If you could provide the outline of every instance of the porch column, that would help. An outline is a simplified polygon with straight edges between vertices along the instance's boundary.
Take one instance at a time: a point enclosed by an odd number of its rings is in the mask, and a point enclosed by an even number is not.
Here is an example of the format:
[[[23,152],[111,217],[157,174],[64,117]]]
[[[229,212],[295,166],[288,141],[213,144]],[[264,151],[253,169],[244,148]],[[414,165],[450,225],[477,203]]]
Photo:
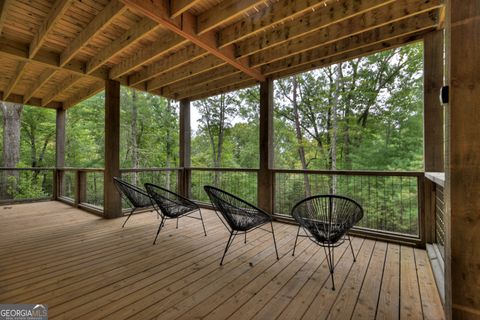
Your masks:
[[[273,184],[273,174],[272,170],[273,166],[273,80],[270,78],[260,84],[260,113],[259,152],[260,160],[257,184],[258,206],[269,213],[273,213],[274,206],[273,199],[273,193],[274,189]]]
[[[120,176],[120,162],[119,158],[120,146],[120,84],[118,81],[110,80],[106,80],[105,85],[105,132],[104,181],[104,218],[114,218],[122,215],[121,204],[121,199],[119,194],[114,185],[113,177],[117,177]]]
[[[444,34],[443,30],[438,30],[427,34],[424,38],[424,168],[425,172],[444,172],[444,116],[445,108],[441,104],[439,98],[439,90],[443,85],[444,63]],[[433,243],[435,240],[435,196],[436,188],[434,183],[428,179],[424,179],[424,193],[423,210],[424,210],[421,233],[423,240],[427,243]]]
[[[180,158],[179,164],[181,168],[189,168],[191,165],[191,134],[190,111],[190,101],[185,99],[180,101],[179,120],[179,160]],[[187,169],[179,173],[178,188],[179,193],[185,197],[189,197],[190,195],[191,188],[190,171]]]
[[[447,230],[446,263],[446,290],[447,312],[451,319],[480,319],[480,313],[480,140],[480,0],[449,0],[447,4],[447,77],[450,89],[450,97],[446,115],[446,214],[450,221],[450,230]]]
[[[66,111],[63,109],[56,109],[56,149],[55,168],[61,168],[65,167],[65,137],[66,115]],[[59,197],[62,189],[63,175],[63,171],[59,171],[55,170],[54,177],[54,185],[53,196],[55,200]]]

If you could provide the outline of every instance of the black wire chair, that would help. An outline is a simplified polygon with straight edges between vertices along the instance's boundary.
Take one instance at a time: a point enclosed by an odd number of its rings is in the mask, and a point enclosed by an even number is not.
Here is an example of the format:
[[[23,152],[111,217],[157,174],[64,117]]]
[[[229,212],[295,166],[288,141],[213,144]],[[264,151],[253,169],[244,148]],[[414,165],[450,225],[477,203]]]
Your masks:
[[[169,190],[150,183],[146,183],[145,187],[152,200],[152,202],[156,204],[154,207],[161,218],[161,221],[155,238],[153,244],[155,244],[161,230],[164,226],[167,219],[176,219],[176,227],[178,230],[178,219],[181,217],[187,216],[194,219],[201,220],[203,229],[205,236],[207,235],[201,211],[200,207],[194,202]],[[199,212],[200,217],[194,217],[189,215]]]
[[[269,214],[262,210],[232,194],[212,186],[203,186],[212,203],[217,215],[225,226],[226,226],[230,233],[220,264],[222,266],[224,258],[236,235],[243,232],[245,236],[245,244],[247,240],[247,233],[261,227],[265,224],[270,223],[271,227],[271,231],[265,229],[261,229],[272,233],[277,260],[279,259],[273,225],[273,219]]]
[[[114,183],[122,198],[130,204],[132,208],[126,219],[121,227],[123,228],[132,215],[136,210],[141,209],[152,207],[152,203],[150,197],[146,191],[117,177],[114,177]]]
[[[333,276],[335,264],[334,257],[334,248],[340,246],[344,241],[348,240],[355,263],[356,258],[348,231],[363,218],[363,208],[355,201],[346,197],[334,195],[316,195],[302,200],[295,205],[292,210],[292,216],[299,224],[293,252],[292,255],[294,255],[297,242],[299,236],[307,237],[311,240],[324,248],[331,277],[332,283],[332,290],[335,290],[334,276]],[[300,228],[304,228],[305,235],[300,235]]]

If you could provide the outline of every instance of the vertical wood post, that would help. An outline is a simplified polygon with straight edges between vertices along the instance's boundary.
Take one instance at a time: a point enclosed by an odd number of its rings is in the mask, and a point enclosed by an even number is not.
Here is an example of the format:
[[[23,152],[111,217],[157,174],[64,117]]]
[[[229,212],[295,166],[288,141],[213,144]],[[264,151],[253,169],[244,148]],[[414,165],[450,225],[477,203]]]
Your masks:
[[[110,80],[106,80],[105,85],[105,151],[104,190],[104,216],[107,218],[114,218],[122,215],[121,204],[121,199],[119,194],[115,187],[113,178],[120,176],[120,162],[119,158],[120,148],[120,85],[118,81]]]
[[[273,80],[270,78],[260,84],[260,114],[259,151],[260,159],[259,170],[257,180],[257,184],[258,206],[269,213],[273,213],[274,208],[273,197],[273,174],[272,170],[273,166]]]
[[[480,86],[480,0],[449,0],[447,4],[447,77],[450,89],[450,101],[447,107],[446,122],[447,153],[446,160],[446,184],[445,197],[447,222],[451,225],[447,229],[446,260],[446,292],[447,314],[451,319],[480,319],[480,231]]]
[[[181,168],[190,168],[191,164],[191,134],[190,111],[190,100],[180,100],[179,121],[179,156],[180,162],[179,164]],[[189,169],[185,169],[178,173],[178,190],[180,194],[186,197],[190,197],[191,187],[191,173]]]
[[[443,86],[444,64],[444,34],[443,30],[438,30],[427,34],[424,38],[424,164],[424,170],[427,172],[444,172],[444,108],[441,104],[439,98],[439,90]],[[425,193],[424,196],[423,227],[421,231],[422,238],[425,242],[430,243],[434,242],[435,220],[435,203],[434,199],[435,193],[435,187],[432,181],[425,179],[424,188]]]
[[[61,194],[63,187],[63,171],[57,169],[65,167],[65,138],[66,116],[66,111],[62,109],[57,109],[56,112],[56,160],[55,164],[56,170],[54,171],[53,194],[54,199],[57,200]]]

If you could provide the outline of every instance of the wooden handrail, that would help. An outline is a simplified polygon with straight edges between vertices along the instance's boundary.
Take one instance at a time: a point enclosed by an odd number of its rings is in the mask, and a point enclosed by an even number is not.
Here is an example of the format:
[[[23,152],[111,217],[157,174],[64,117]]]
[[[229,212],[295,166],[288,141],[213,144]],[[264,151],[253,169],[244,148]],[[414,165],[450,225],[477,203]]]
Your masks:
[[[200,167],[189,167],[184,169],[194,171],[220,171],[229,172],[227,171],[234,172],[258,172],[259,170],[260,169],[246,168],[218,168]]]
[[[365,176],[397,176],[418,177],[422,177],[424,174],[424,172],[410,171],[368,171],[346,170],[313,170],[291,169],[273,169],[272,171],[275,173],[286,173],[309,174],[314,174],[337,175]]]

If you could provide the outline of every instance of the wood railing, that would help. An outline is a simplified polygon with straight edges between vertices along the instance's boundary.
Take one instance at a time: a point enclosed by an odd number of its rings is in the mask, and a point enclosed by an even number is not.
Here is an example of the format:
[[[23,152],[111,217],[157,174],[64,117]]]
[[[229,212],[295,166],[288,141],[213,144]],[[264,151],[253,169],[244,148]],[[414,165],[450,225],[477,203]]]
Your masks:
[[[272,173],[272,190],[271,198],[274,214],[277,219],[288,222],[294,222],[289,213],[295,203],[307,196],[315,194],[335,193],[352,197],[361,203],[365,211],[365,217],[354,232],[373,237],[417,244],[423,244],[425,237],[424,213],[425,212],[424,172],[346,171],[274,169]],[[255,204],[258,202],[259,169],[235,168],[215,168],[193,167],[191,168],[154,168],[120,169],[122,178],[136,185],[143,185],[148,182],[160,185],[187,196],[203,204],[209,204],[207,196],[203,190],[203,185],[213,185],[231,192]],[[16,170],[30,172],[51,172],[51,183],[42,184],[52,191],[46,193],[46,199],[56,199],[100,215],[103,215],[103,202],[104,178],[103,169],[81,168],[23,168]],[[128,204],[123,202],[123,208],[127,208]]]

